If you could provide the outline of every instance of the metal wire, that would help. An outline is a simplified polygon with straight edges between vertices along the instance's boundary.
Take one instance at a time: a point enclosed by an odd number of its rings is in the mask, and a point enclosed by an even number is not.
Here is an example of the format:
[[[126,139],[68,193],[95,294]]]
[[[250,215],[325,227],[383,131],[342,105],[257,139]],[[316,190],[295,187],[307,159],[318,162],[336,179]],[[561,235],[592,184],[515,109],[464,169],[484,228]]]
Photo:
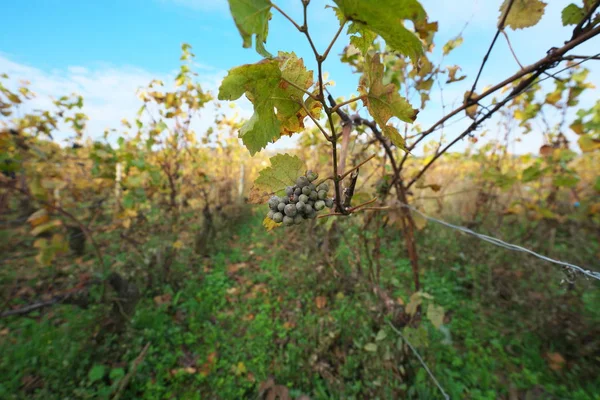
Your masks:
[[[450,400],[450,398],[436,378],[428,367],[416,349],[402,334],[396,327],[394,327],[392,323],[388,321],[388,323],[390,326],[402,339],[410,348],[414,354],[418,359],[423,367],[431,378],[446,400]]]
[[[598,280],[600,280],[600,272],[592,271],[573,264],[553,259],[520,246],[508,243],[496,238],[475,232],[465,227],[454,225],[449,223],[429,216],[415,208],[406,204],[401,204],[401,206],[409,209],[417,213],[426,219],[471,235],[495,245],[509,250],[527,253],[545,261],[560,265],[567,268],[572,271],[581,273],[588,277]]]

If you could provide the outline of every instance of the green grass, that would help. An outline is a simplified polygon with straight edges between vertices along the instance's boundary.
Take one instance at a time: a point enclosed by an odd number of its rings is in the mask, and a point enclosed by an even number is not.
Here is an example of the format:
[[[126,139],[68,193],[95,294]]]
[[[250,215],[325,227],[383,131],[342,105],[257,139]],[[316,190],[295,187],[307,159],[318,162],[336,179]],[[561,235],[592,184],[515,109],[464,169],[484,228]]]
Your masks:
[[[177,260],[176,268],[181,280],[177,285],[162,288],[161,294],[171,294],[170,300],[158,305],[151,296],[143,297],[125,334],[100,336],[105,309],[99,305],[86,310],[66,305],[56,306],[48,314],[0,320],[0,355],[0,399],[110,399],[143,347],[150,342],[150,349],[121,398],[162,399],[255,399],[260,383],[272,376],[277,384],[288,386],[293,397],[304,393],[315,399],[409,398],[435,399],[441,396],[422,367],[387,324],[378,301],[366,285],[355,279],[348,260],[355,253],[342,241],[336,252],[336,273],[319,257],[303,238],[310,235],[302,227],[292,235],[283,230],[265,233],[258,216],[241,223],[230,242],[222,242],[209,259],[188,263],[186,258]],[[416,347],[452,399],[496,399],[514,392],[536,398],[591,399],[600,391],[600,384],[592,378],[598,371],[588,357],[555,371],[549,368],[545,355],[548,351],[566,352],[567,343],[551,342],[531,326],[536,307],[524,297],[500,302],[496,297],[498,278],[489,279],[490,267],[483,260],[505,257],[494,252],[478,260],[461,239],[430,226],[420,236],[423,290],[452,317],[439,331],[424,317],[419,327],[405,327],[404,334]],[[406,302],[412,293],[409,262],[400,257],[403,246],[397,232],[389,232],[381,255],[381,286]],[[570,312],[583,315],[589,323],[598,322],[597,295],[585,294]],[[520,281],[512,281],[517,293],[542,290],[528,274]],[[555,284],[548,296],[565,296],[565,289]],[[358,228],[344,225],[351,238]],[[317,296],[325,299],[324,307],[317,307]]]

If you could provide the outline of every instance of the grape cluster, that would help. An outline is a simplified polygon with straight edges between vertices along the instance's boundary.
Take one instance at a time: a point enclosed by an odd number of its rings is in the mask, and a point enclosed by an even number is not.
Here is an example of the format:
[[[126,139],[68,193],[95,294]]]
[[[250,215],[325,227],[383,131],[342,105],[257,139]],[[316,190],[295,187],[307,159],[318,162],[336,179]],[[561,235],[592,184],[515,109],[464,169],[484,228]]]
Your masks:
[[[327,197],[329,187],[327,183],[323,183],[317,186],[313,183],[318,177],[318,174],[312,171],[307,171],[305,175],[297,178],[295,185],[286,187],[285,191],[286,195],[281,197],[275,196],[271,197],[268,203],[269,209],[267,217],[278,223],[282,223],[287,226],[297,224],[301,224],[303,220],[316,218],[318,212],[326,207],[333,208],[333,199]]]

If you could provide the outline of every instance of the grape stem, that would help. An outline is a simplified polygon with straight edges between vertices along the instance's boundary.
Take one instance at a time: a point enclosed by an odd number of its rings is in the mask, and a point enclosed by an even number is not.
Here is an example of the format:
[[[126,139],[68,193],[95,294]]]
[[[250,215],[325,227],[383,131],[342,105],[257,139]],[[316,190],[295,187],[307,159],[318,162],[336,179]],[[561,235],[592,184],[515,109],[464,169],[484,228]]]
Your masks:
[[[361,167],[376,156],[376,154],[374,154],[369,157],[360,163],[358,165],[347,171],[339,177],[340,182],[342,180],[350,174]],[[316,184],[316,186],[318,186],[322,183],[328,180],[334,180],[334,176],[330,176],[328,177],[323,179]]]
[[[376,197],[366,202],[351,208],[347,208],[346,213],[335,212],[318,216],[318,218],[323,218],[331,216],[336,216],[347,215],[358,212],[368,210],[385,210],[390,208],[388,207],[364,207],[373,203],[379,199]]]

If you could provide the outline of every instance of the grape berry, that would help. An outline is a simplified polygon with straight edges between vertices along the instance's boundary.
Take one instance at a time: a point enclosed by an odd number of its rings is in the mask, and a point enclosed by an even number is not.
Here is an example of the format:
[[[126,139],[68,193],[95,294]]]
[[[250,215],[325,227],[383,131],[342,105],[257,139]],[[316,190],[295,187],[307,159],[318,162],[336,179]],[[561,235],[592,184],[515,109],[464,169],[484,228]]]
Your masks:
[[[327,198],[329,187],[327,183],[322,183],[317,187],[313,182],[318,178],[318,174],[312,171],[307,171],[305,175],[297,178],[295,186],[289,186],[285,188],[285,196],[281,197],[275,196],[271,197],[268,202],[269,211],[267,217],[278,223],[283,222],[284,225],[288,226],[301,224],[303,220],[316,218],[318,212],[326,207],[332,208],[334,203],[332,198]]]

